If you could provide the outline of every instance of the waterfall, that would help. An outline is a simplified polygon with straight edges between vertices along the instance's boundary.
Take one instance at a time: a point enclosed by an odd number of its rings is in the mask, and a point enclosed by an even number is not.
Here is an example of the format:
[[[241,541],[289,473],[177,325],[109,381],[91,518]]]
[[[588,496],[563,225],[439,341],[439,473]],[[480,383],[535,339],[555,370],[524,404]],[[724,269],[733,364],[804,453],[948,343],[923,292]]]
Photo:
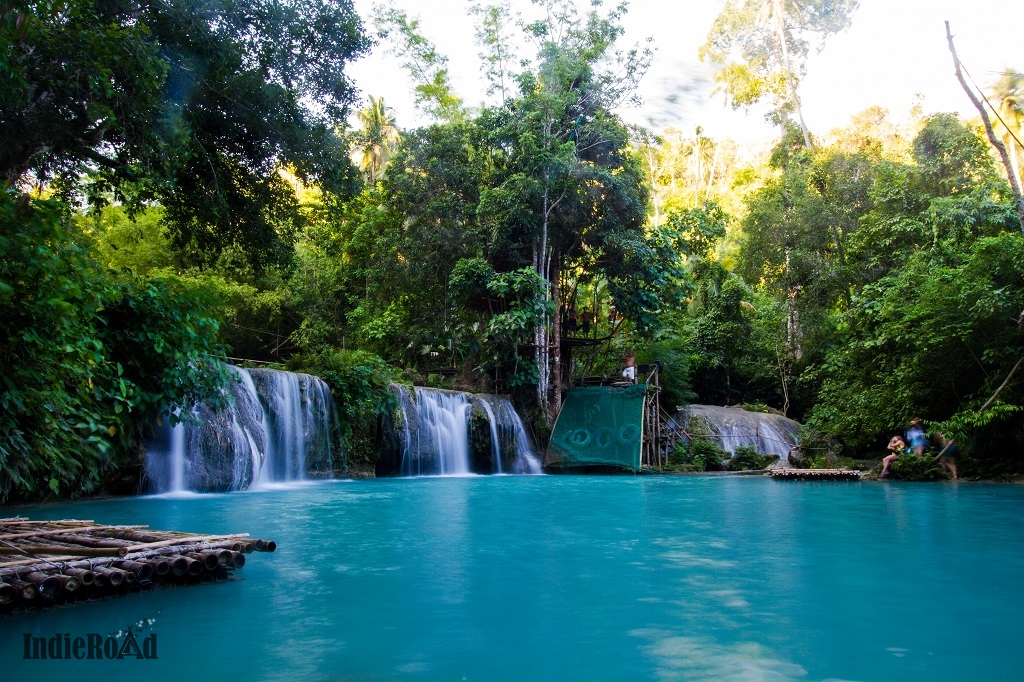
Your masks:
[[[412,388],[395,384],[391,386],[398,399],[399,406],[392,424],[399,450],[397,466],[389,470],[404,476],[441,475],[460,475],[470,473],[500,473],[541,474],[541,464],[531,447],[523,424],[509,400],[503,396],[481,395],[421,387]],[[483,465],[471,465],[471,423],[474,407],[478,407],[486,417],[490,436],[488,440],[490,452]],[[482,472],[480,466],[490,466]]]
[[[304,480],[307,474],[307,460],[310,452],[322,452],[326,458],[327,470],[333,470],[333,452],[331,429],[337,418],[329,387],[319,378],[308,375],[264,369],[255,369],[247,371],[265,408],[265,430],[268,435],[265,459],[256,482],[260,484]]]
[[[541,462],[531,447],[522,420],[507,397],[486,395],[478,397],[488,415],[491,431],[493,448],[495,452],[495,473],[503,473],[503,459],[510,459],[509,472],[516,474],[542,474]]]
[[[495,415],[488,401],[481,398],[478,403],[484,410],[487,414],[492,446],[492,457],[494,469],[494,473],[499,474],[503,473],[502,453],[498,425]]]
[[[469,428],[470,404],[465,393],[420,387],[415,388],[412,394],[404,387],[398,387],[398,394],[402,414],[403,446],[400,474],[404,476],[435,475],[463,475],[469,473]]]
[[[227,389],[230,406],[218,412],[203,404],[196,405],[185,420],[172,427],[167,423],[158,428],[154,440],[147,449],[145,470],[146,488],[157,493],[191,491],[202,492],[246,489],[254,485],[304,480],[311,469],[329,475],[334,465],[334,429],[337,419],[334,403],[327,385],[316,376],[266,369],[243,369],[231,367],[234,379]]]
[[[779,455],[779,466],[788,466],[788,455],[791,448],[797,445],[800,426],[798,422],[776,414],[747,411],[743,409],[704,405],[690,405],[674,419],[690,432],[700,429],[695,422],[701,422],[715,442],[733,456],[740,446],[753,447],[760,453]]]

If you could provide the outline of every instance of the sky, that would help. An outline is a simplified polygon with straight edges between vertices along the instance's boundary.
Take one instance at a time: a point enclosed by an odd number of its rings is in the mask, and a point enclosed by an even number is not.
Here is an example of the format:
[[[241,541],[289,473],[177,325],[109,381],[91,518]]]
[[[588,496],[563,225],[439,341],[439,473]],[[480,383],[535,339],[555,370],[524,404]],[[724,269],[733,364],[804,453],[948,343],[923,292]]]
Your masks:
[[[846,124],[852,116],[875,104],[887,108],[895,121],[901,120],[919,99],[926,113],[952,110],[970,118],[977,114],[956,80],[942,22],[949,19],[960,59],[982,88],[991,84],[1006,67],[1024,71],[1024,44],[1019,38],[1024,22],[1024,2],[1015,0],[862,0],[848,31],[831,37],[820,53],[812,53],[799,89],[808,128],[819,135]],[[765,142],[777,137],[779,131],[764,120],[765,109],[734,111],[725,107],[723,97],[712,93],[711,67],[700,63],[696,54],[723,2],[713,0],[632,0],[624,25],[623,49],[652,37],[656,50],[653,65],[641,84],[642,106],[618,111],[625,120],[660,130],[669,125],[689,133],[701,125],[704,134],[745,143]],[[475,43],[473,21],[466,11],[471,0],[394,0],[394,5],[421,19],[423,32],[448,58],[453,86],[468,105],[478,105],[487,99],[479,46]],[[412,83],[396,58],[388,54],[386,42],[380,44],[366,57],[352,64],[348,70],[363,95],[383,96],[386,104],[394,109],[399,127],[415,127],[429,121],[414,108]],[[371,11],[377,0],[354,0],[354,6],[372,32]],[[513,0],[513,6],[529,11],[530,0]]]

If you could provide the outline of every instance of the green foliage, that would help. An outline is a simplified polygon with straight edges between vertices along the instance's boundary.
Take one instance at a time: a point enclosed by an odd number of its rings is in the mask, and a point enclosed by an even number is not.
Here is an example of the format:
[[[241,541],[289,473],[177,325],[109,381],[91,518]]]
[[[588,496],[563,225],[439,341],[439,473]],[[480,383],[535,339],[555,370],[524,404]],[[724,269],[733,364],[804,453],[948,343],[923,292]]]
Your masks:
[[[0,195],[0,369],[4,383],[0,404],[0,499],[39,497],[50,491],[71,495],[97,491],[115,469],[132,466],[132,452],[158,415],[186,409],[199,399],[215,406],[227,376],[217,358],[223,354],[216,342],[218,323],[211,313],[210,301],[202,293],[171,277],[146,281],[128,274],[115,279],[91,258],[80,235],[67,225],[62,207],[54,201],[34,201],[5,192]]]
[[[843,469],[856,470],[865,468],[858,461],[846,456],[836,456],[821,452],[817,452],[801,460],[800,464],[800,468],[813,469]]]
[[[257,0],[203,2],[131,0],[117,3],[67,0],[55,3],[31,1],[15,10],[7,9],[1,27],[7,69],[0,92],[0,115],[9,141],[0,157],[0,172],[9,183],[32,173],[43,180],[53,178],[65,195],[86,194],[92,204],[104,205],[112,194],[137,209],[158,198],[178,256],[191,264],[210,266],[226,248],[239,247],[256,269],[289,261],[292,236],[302,221],[292,189],[277,171],[288,164],[302,180],[317,180],[326,191],[351,192],[352,168],[336,127],[344,122],[355,93],[342,67],[369,47],[350,0],[331,0],[314,4]],[[79,185],[82,173],[91,174],[84,188]]]
[[[130,270],[140,276],[146,277],[155,272],[169,270],[174,266],[174,261],[169,237],[163,224],[163,210],[158,207],[148,208],[132,215],[122,206],[111,206],[105,207],[86,216],[78,216],[76,221],[83,231],[92,238],[95,251],[95,258],[105,267],[112,270]]]
[[[88,162],[111,166],[141,157],[153,157],[158,151],[153,128],[161,113],[162,90],[168,67],[159,57],[159,48],[145,22],[118,21],[116,5],[78,0],[47,2],[30,0],[12,5],[4,3],[0,32],[4,69],[0,86],[0,119],[3,123],[5,142],[0,149],[0,174],[8,184],[32,169],[43,178],[75,171]],[[100,154],[101,142],[114,156]]]
[[[733,471],[746,471],[766,469],[771,464],[779,459],[779,455],[759,454],[755,448],[747,446],[739,446],[736,450],[732,458],[728,460],[727,465],[728,470]]]
[[[912,454],[904,454],[890,464],[890,471],[889,478],[894,480],[917,481],[932,481],[946,479],[946,474],[933,460],[933,456],[926,453],[922,458]]]
[[[681,438],[676,441],[672,451],[667,454],[667,468],[670,470],[684,470],[686,462],[689,456],[689,444]]]
[[[506,381],[511,388],[537,382],[536,364],[528,360],[521,361],[518,354],[518,342],[534,328],[540,320],[555,314],[553,304],[545,298],[545,283],[530,267],[495,276],[487,285],[488,292],[498,299],[504,311],[491,317],[484,335],[484,347],[496,361],[513,369]]]
[[[305,372],[322,378],[330,387],[339,414],[348,468],[360,473],[372,472],[378,456],[375,445],[379,419],[397,408],[395,396],[388,388],[395,372],[379,357],[368,352],[333,349],[310,354],[299,354],[290,359],[287,365],[288,370]]]
[[[438,51],[437,46],[420,33],[420,21],[418,17],[410,18],[407,13],[392,6],[377,5],[375,9],[374,20],[382,37],[390,39],[392,44],[391,53],[403,60],[403,66],[410,74],[414,82],[416,104],[426,113],[436,119],[444,121],[464,121],[468,114],[461,100],[455,93],[450,81],[446,57]]]
[[[858,4],[857,0],[811,0],[803,3],[793,0],[729,0],[716,19],[699,54],[702,61],[709,61],[719,66],[714,78],[723,85],[733,107],[749,106],[770,95],[781,110],[788,110],[792,103],[786,92],[786,76],[796,79],[803,75],[805,63],[812,46],[810,38],[815,37],[820,41],[849,27]]]
[[[741,304],[749,293],[742,280],[730,274],[716,262],[701,261],[692,271],[697,288],[690,307],[690,317],[682,323],[686,325],[686,346],[690,349],[691,386],[704,401],[720,404],[734,402],[740,395],[742,386],[737,363],[743,356],[751,335],[751,324]]]
[[[694,438],[689,447],[687,465],[690,470],[701,471],[720,471],[724,469],[724,460],[728,458],[727,453],[715,443],[709,440],[698,438]]]
[[[710,257],[714,249],[726,234],[730,218],[716,202],[707,202],[703,207],[669,211],[666,215],[666,225],[670,232],[674,245],[683,253],[690,257],[698,260]]]

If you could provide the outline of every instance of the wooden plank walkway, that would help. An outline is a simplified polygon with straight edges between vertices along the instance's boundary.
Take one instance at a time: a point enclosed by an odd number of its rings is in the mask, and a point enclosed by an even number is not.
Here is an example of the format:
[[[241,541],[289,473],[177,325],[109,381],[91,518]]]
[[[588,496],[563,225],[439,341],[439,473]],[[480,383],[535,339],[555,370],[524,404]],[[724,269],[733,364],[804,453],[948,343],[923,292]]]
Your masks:
[[[84,520],[33,521],[22,517],[0,519],[0,613],[18,612],[60,603],[75,603],[169,586],[218,582],[230,579],[235,571],[245,565],[248,553],[276,551],[276,544],[273,540],[250,539],[248,534],[210,535],[151,530],[146,525],[106,525]]]

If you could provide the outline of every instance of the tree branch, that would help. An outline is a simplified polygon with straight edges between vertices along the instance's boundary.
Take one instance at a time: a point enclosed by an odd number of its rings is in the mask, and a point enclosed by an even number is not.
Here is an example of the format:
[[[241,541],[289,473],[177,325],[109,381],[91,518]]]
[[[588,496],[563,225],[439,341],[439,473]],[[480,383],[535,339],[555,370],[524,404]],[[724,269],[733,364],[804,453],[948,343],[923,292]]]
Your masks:
[[[984,106],[968,85],[962,73],[961,64],[955,49],[949,23],[947,20],[945,24],[948,45],[954,61],[956,76],[965,92],[979,112],[982,118],[990,142],[998,151],[1004,166],[1007,172],[1008,178],[1015,200],[1021,227],[1022,234],[1024,234],[1024,195],[1017,180],[1005,145],[995,135],[990,119]]]
[[[995,400],[1001,392],[1008,384],[1018,369],[1024,361],[1024,357],[1022,357],[1015,365],[1007,376],[1003,383],[999,386],[995,392],[985,404],[978,410],[978,414],[980,414],[986,410]]]

